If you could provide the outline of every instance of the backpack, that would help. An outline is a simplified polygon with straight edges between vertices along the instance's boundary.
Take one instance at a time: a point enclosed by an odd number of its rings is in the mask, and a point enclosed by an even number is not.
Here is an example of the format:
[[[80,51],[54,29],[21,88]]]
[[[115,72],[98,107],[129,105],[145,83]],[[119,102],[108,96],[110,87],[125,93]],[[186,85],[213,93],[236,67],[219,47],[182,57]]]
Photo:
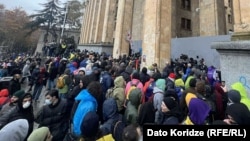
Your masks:
[[[105,97],[107,98],[105,99],[112,98],[113,97],[113,93],[114,89],[113,87],[111,88],[109,88],[106,93]]]
[[[120,119],[113,124],[111,130],[112,128],[112,135],[115,140],[116,141],[121,141],[122,139],[122,137],[123,131],[126,126],[122,119]]]
[[[146,102],[150,99],[152,99],[153,95],[153,90],[155,86],[155,82],[151,82],[148,87],[147,86],[144,96],[145,94],[145,102]]]
[[[62,89],[65,85],[64,78],[66,75],[61,75],[58,79],[56,85],[56,86],[58,89]]]
[[[128,101],[129,95],[133,89],[136,89],[138,84],[141,82],[139,81],[137,81],[134,85],[132,81],[130,81],[130,87],[127,94],[126,98]]]
[[[214,101],[212,99],[204,97],[199,94],[197,94],[197,98],[201,99],[202,100],[210,107],[210,111],[208,117],[207,118],[207,122],[212,123],[214,120],[214,116],[216,112],[216,105]]]

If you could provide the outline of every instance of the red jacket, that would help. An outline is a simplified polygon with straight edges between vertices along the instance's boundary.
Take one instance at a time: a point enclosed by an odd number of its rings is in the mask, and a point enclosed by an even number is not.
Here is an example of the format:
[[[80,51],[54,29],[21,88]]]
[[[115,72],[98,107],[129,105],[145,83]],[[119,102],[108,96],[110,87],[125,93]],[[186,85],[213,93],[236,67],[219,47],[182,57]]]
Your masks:
[[[0,106],[1,106],[8,102],[9,100],[9,93],[8,89],[2,89],[0,92]]]

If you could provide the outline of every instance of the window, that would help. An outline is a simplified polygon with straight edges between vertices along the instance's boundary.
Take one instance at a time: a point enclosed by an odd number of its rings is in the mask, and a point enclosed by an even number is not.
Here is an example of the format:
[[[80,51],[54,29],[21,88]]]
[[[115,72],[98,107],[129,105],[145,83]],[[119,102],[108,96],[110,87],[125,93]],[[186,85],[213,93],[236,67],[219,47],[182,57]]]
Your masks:
[[[228,0],[228,7],[231,7],[232,5],[232,1],[230,0]]]
[[[190,19],[182,18],[181,19],[181,27],[182,29],[191,30],[191,20]]]
[[[228,23],[232,23],[232,17],[229,13],[228,18]]]
[[[181,3],[182,8],[184,9],[191,10],[191,0],[182,0]]]

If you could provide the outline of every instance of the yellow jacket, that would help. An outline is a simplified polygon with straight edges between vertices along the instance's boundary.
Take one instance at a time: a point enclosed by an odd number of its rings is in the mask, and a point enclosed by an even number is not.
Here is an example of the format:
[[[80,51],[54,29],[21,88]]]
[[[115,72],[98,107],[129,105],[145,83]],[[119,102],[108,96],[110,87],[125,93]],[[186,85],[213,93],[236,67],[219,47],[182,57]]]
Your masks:
[[[112,135],[113,134],[109,134],[107,135],[106,135],[98,139],[97,141],[115,141]]]

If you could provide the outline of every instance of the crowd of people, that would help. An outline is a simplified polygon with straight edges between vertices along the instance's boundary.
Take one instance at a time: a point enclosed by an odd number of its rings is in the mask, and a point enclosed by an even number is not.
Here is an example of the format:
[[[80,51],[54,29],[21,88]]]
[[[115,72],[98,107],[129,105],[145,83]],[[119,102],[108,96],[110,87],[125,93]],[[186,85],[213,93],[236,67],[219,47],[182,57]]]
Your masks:
[[[240,82],[236,82],[228,89],[218,75],[215,67],[211,66],[206,66],[204,58],[199,61],[190,58],[182,59],[182,57],[174,62],[166,62],[166,66],[161,70],[156,63],[146,67],[140,67],[140,56],[122,56],[116,59],[104,53],[101,54],[85,50],[81,52],[74,52],[67,58],[59,57],[39,58],[24,58],[20,57],[13,61],[3,62],[1,71],[2,77],[11,75],[13,77],[8,86],[1,89],[0,94],[0,138],[4,140],[17,141],[67,141],[71,140],[90,141],[100,141],[104,140],[113,141],[139,141],[143,140],[142,133],[143,125],[227,125],[250,125],[250,100],[244,87]],[[37,112],[34,112],[34,106],[42,102],[42,107],[38,107]],[[21,87],[22,83],[27,83],[29,88],[25,90]],[[39,126],[34,128],[35,123]],[[43,94],[43,89],[46,89]]]

